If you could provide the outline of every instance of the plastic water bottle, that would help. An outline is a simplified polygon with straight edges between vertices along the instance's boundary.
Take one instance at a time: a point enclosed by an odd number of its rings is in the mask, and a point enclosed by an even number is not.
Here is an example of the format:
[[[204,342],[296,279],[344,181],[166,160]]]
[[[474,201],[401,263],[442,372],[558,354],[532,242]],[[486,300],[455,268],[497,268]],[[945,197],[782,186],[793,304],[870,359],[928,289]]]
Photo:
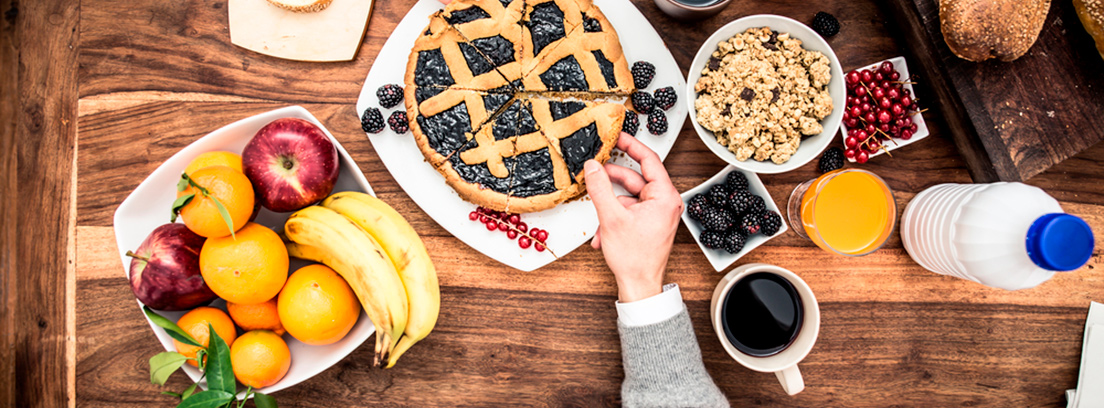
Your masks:
[[[1031,288],[1049,279],[1056,271],[1071,271],[1084,265],[1092,255],[1094,240],[1090,227],[1081,218],[1064,213],[1058,202],[1041,189],[1020,183],[994,183],[990,184],[941,184],[922,191],[906,206],[901,225],[901,235],[905,249],[918,264],[931,271],[1009,290]]]

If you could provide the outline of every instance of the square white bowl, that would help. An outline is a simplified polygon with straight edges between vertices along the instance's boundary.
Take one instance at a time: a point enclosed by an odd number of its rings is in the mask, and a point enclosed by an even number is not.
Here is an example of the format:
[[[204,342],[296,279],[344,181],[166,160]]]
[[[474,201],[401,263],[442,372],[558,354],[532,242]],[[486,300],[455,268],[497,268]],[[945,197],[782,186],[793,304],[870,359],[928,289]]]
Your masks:
[[[786,222],[764,185],[755,173],[739,169],[730,165],[703,183],[681,194],[684,204],[682,219],[700,248],[716,271],[722,271],[743,256],[773,238],[785,233],[788,229]],[[711,249],[704,246],[700,239],[702,229],[698,221],[691,218],[688,213],[689,202],[691,198],[700,193],[704,193],[714,185],[723,183],[727,175],[733,171],[739,171],[745,175],[748,182],[748,189],[752,194],[762,197],[768,210],[778,213],[782,221],[778,232],[770,236],[759,234],[748,236],[744,246],[739,252],[732,254],[720,249]]]
[[[145,179],[123,202],[117,209],[114,216],[114,230],[125,275],[129,281],[130,259],[125,253],[138,247],[151,231],[169,221],[169,209],[176,197],[176,184],[185,168],[194,158],[204,152],[222,150],[240,153],[260,128],[276,119],[288,117],[305,119],[317,125],[335,145],[339,155],[339,176],[333,191],[358,191],[375,195],[363,174],[344,148],[316,118],[301,106],[290,106],[249,117],[227,125],[210,133],[185,147],[167,160]],[[291,366],[284,378],[271,386],[255,390],[262,393],[272,393],[302,382],[332,366],[356,349],[374,332],[374,326],[362,310],[357,323],[343,339],[333,344],[322,346],[307,345],[288,335],[283,336],[291,352]],[[292,213],[274,213],[262,207],[255,222],[280,232],[286,218]],[[166,351],[175,351],[172,339],[164,330],[147,319],[148,323]],[[202,373],[190,365],[184,365],[183,369],[193,381],[198,381]],[[156,311],[170,320],[177,321],[185,312]],[[308,263],[292,258],[289,270],[293,271]],[[225,310],[225,301],[217,298],[210,306]],[[199,384],[206,390],[206,380]],[[140,309],[143,304],[136,300]]]
[[[691,63],[686,83],[685,102],[688,107],[691,123],[704,143],[713,153],[733,166],[749,172],[771,174],[786,172],[802,166],[817,157],[831,142],[840,124],[846,100],[843,73],[839,60],[827,42],[809,27],[798,21],[786,17],[774,15],[752,15],[735,20],[719,29],[706,40]],[[706,129],[697,122],[695,103],[697,96],[695,85],[701,76],[701,72],[719,43],[747,30],[748,28],[767,27],[780,33],[789,33],[791,37],[801,40],[806,50],[821,52],[830,60],[831,78],[827,87],[833,103],[832,113],[821,121],[823,129],[820,134],[804,138],[797,150],[788,161],[782,164],[776,164],[770,161],[761,162],[751,159],[744,161],[737,160],[736,155],[716,141],[716,137],[713,132]]]
[[[880,149],[875,153],[867,157],[873,158],[884,153],[916,142],[926,137],[930,134],[925,122],[921,113],[917,112],[910,117],[917,126],[917,130],[909,140],[905,140],[898,138],[892,138],[891,142],[883,143],[884,149]],[[894,69],[899,73],[902,80],[910,78],[906,60],[903,56],[887,59],[894,65]],[[841,120],[840,127],[841,141],[846,141],[847,135],[849,128]],[[854,71],[861,71],[865,69],[875,70],[883,61],[880,61],[864,67],[858,68]],[[901,88],[907,89],[914,98],[916,96],[911,83],[906,82]],[[856,159],[848,158],[850,162],[855,163]]]

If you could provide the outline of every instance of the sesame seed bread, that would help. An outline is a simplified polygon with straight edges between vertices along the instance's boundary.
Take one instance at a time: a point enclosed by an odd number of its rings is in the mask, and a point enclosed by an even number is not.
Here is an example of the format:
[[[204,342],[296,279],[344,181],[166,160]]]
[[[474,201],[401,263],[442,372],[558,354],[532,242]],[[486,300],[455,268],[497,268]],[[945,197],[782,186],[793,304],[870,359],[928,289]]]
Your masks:
[[[1072,0],[1078,15],[1085,29],[1095,40],[1096,47],[1102,58],[1104,58],[1104,0]]]
[[[304,13],[311,12],[318,12],[328,7],[333,0],[268,0],[269,3],[281,8],[291,11]]]
[[[1000,61],[1012,61],[1025,54],[1035,42],[1041,30],[1050,7],[1050,0],[939,0],[939,14],[941,29],[946,43],[953,53],[963,59],[978,62],[997,57]],[[1085,0],[1099,2],[1101,0]]]

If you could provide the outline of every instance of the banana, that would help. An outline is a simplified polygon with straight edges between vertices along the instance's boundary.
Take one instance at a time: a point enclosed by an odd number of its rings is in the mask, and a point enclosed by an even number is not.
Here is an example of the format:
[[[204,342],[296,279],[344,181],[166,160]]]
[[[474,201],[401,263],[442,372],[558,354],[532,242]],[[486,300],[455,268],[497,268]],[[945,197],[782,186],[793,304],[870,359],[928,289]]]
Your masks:
[[[408,304],[404,286],[393,265],[378,243],[362,229],[341,214],[322,206],[309,206],[292,214],[285,223],[284,232],[292,244],[288,245],[289,255],[321,262],[329,266],[344,277],[357,296],[376,329],[375,365],[385,364],[390,361],[390,352],[405,329],[408,317]]]
[[[401,214],[382,201],[367,194],[356,192],[340,192],[330,196],[322,202],[323,206],[331,209],[345,216],[366,231],[382,246],[394,265],[405,286],[410,312],[406,328],[403,335],[391,352],[387,368],[392,367],[397,361],[412,345],[426,337],[433,330],[438,317],[440,305],[440,290],[434,266],[420,237]]]

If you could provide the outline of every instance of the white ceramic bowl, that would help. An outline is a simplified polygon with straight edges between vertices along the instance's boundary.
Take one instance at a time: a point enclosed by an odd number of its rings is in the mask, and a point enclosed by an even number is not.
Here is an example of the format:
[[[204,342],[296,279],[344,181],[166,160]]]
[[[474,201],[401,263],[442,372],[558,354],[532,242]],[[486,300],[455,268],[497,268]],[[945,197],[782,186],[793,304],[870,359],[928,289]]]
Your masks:
[[[838,59],[829,45],[821,37],[805,24],[789,18],[775,15],[752,15],[735,20],[716,31],[700,48],[690,67],[686,85],[685,99],[693,126],[707,147],[719,157],[735,167],[751,172],[771,174],[789,171],[802,166],[817,157],[830,143],[837,131],[841,121],[846,96],[844,84],[843,72]],[[780,33],[789,33],[792,38],[800,39],[805,49],[820,52],[829,58],[831,66],[831,78],[828,87],[833,103],[833,112],[821,122],[823,130],[820,134],[804,138],[795,154],[785,163],[779,165],[769,161],[761,162],[751,159],[744,161],[737,160],[735,154],[717,142],[714,134],[700,125],[697,121],[694,103],[697,97],[694,87],[711,55],[717,48],[717,44],[749,29],[758,27],[768,27]]]
[[[879,155],[916,142],[929,136],[929,131],[921,113],[915,113],[910,117],[917,126],[917,130],[909,140],[905,140],[898,138],[892,138],[890,142],[884,143],[885,149],[881,149],[868,157],[872,158]],[[894,69],[899,73],[902,80],[910,78],[906,60],[902,55],[888,60],[894,65]],[[845,141],[847,137],[848,127],[841,121],[840,127],[841,141]],[[865,69],[876,70],[882,61],[863,67],[856,69],[856,71],[861,71]],[[906,82],[902,87],[910,92],[911,95],[916,96],[912,84]],[[857,161],[853,159],[847,159],[853,163]]]
[[[691,218],[686,210],[683,211],[682,220],[689,230],[700,248],[716,271],[722,271],[743,256],[771,239],[780,235],[787,231],[788,227],[777,206],[774,202],[764,185],[756,174],[748,171],[743,171],[732,166],[727,167],[703,183],[681,194],[684,204],[684,208],[688,208],[689,201],[694,196],[700,193],[704,193],[714,185],[723,183],[729,172],[736,171],[742,172],[747,177],[750,192],[763,198],[767,209],[778,213],[782,220],[781,225],[777,233],[771,236],[766,236],[762,234],[755,234],[748,237],[742,250],[737,253],[732,254],[720,249],[711,249],[706,247],[701,243],[700,236],[702,229],[699,222]]]
[[[185,168],[195,157],[204,152],[222,150],[239,153],[260,128],[278,118],[293,117],[307,120],[315,124],[331,139],[339,153],[340,171],[334,191],[359,191],[374,194],[365,177],[343,147],[317,119],[302,107],[292,106],[271,111],[240,120],[216,130],[185,147],[163,163],[132,192],[117,209],[114,216],[114,230],[125,275],[129,280],[130,258],[125,255],[126,251],[136,249],[151,231],[169,221],[169,209],[176,197],[176,184]],[[374,327],[363,310],[356,324],[343,339],[333,344],[322,346],[307,345],[286,334],[282,336],[291,350],[291,366],[286,376],[274,385],[255,390],[266,394],[278,391],[308,379],[335,364],[361,345],[374,331]],[[275,213],[262,208],[255,222],[280,231],[289,213]],[[167,351],[175,351],[171,337],[161,328],[149,322],[155,335]],[[199,380],[201,373],[189,364],[182,367],[194,382]],[[176,322],[186,311],[174,312],[156,311],[162,315]],[[308,263],[292,258],[289,270],[293,271]],[[225,301],[218,299],[210,305],[225,310]],[[206,390],[206,381],[199,384]]]

